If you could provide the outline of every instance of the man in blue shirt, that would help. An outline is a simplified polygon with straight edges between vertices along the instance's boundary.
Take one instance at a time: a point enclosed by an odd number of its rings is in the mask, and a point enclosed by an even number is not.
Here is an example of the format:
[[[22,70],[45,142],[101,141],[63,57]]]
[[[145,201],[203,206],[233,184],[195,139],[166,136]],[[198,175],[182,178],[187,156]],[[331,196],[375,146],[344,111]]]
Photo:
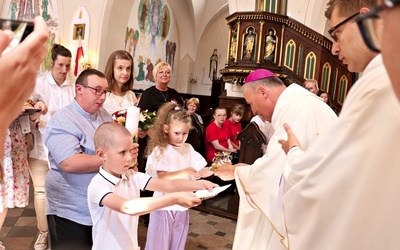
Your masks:
[[[112,117],[102,107],[107,95],[109,94],[107,81],[103,73],[94,69],[84,70],[78,77],[75,85],[76,95],[71,104],[55,113],[48,123],[44,136],[44,142],[49,151],[50,170],[45,180],[45,189],[47,196],[46,212],[48,221],[52,249],[91,249],[92,243],[92,223],[87,203],[87,188],[92,178],[98,171],[102,163],[96,155],[93,138],[96,128],[105,122],[113,121]]]

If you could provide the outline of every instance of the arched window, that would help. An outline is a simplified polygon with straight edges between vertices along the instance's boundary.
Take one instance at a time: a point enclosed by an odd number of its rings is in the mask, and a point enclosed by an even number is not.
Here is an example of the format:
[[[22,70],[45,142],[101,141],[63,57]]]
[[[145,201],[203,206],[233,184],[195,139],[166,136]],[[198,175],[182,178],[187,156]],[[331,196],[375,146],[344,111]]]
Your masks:
[[[285,51],[286,51],[285,55],[285,59],[284,66],[285,66],[293,71],[294,64],[294,60],[296,47],[296,44],[293,39],[289,40],[287,44],[286,43],[286,47]]]
[[[330,85],[329,93],[331,94],[332,100],[336,100],[336,90],[335,86],[336,88],[338,81],[338,69],[336,68],[333,74],[333,84]]]
[[[340,78],[339,87],[339,91],[338,102],[342,105],[346,97],[346,93],[348,84],[348,80],[346,76],[344,75]]]
[[[305,62],[305,67],[304,78],[307,79],[314,79],[316,63],[316,56],[314,52],[310,52],[306,57]]]
[[[299,49],[297,64],[297,72],[296,70],[297,75],[299,75],[300,77],[302,68],[303,54],[303,46],[301,45],[300,44]]]
[[[322,71],[321,86],[321,90],[328,92],[329,92],[330,79],[331,71],[331,66],[327,61],[323,66]]]

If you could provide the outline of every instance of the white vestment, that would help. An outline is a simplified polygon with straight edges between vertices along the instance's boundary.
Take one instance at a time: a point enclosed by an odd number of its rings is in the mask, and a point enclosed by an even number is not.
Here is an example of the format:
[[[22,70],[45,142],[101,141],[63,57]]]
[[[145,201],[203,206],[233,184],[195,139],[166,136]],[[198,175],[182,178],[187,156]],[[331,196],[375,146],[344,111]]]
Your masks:
[[[303,147],[307,148],[317,135],[326,130],[337,120],[335,113],[318,97],[296,84],[292,84],[287,89],[283,91],[278,100],[274,109],[271,123],[275,131],[268,144],[266,154],[251,165],[247,166],[237,167],[235,173],[235,178],[240,198],[238,220],[233,247],[233,249],[243,250],[256,249],[256,250],[265,249],[276,250],[285,249],[284,245],[280,241],[285,241],[286,235],[283,216],[282,205],[279,194],[284,164],[286,156],[277,140],[287,138],[286,134],[283,127],[283,123],[289,123],[298,137]]]
[[[351,89],[337,122],[303,153],[300,149],[288,153],[288,163],[285,167],[285,193],[283,197],[284,210],[290,249],[309,250],[400,250],[400,193],[400,141],[398,137],[400,133],[400,105],[394,94],[380,56],[377,56],[369,63],[362,76]]]

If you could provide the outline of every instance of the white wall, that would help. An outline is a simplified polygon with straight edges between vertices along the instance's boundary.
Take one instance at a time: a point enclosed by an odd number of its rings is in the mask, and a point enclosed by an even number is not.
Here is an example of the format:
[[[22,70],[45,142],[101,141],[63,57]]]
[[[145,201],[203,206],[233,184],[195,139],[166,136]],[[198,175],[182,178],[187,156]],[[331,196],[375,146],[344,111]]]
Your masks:
[[[289,1],[288,0],[287,13],[292,18],[302,23],[320,33],[324,35],[325,29],[326,19],[324,15],[326,8],[328,0],[293,0]]]
[[[229,14],[232,14],[236,12],[243,11],[254,11],[255,9],[256,4],[256,0],[228,0],[229,6]]]
[[[225,68],[227,48],[228,44],[228,28],[227,23],[225,17],[229,15],[228,12],[229,12],[228,8],[224,8],[220,13],[216,15],[214,19],[208,25],[199,41],[199,45],[197,48],[197,56],[194,63],[194,69],[193,74],[197,79],[197,83],[192,85],[192,89],[193,93],[204,95],[211,95],[211,85],[212,81],[209,77],[210,58],[213,53],[214,49],[217,49],[220,56],[218,63],[218,70]],[[221,76],[219,72],[217,76]]]

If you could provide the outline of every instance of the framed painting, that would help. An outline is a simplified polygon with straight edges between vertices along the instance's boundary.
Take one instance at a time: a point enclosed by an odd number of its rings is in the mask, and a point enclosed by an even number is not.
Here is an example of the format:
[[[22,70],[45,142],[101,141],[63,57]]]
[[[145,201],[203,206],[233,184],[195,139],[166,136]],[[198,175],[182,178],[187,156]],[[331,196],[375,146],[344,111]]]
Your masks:
[[[80,37],[83,41],[85,37],[85,24],[74,24],[73,35],[73,40],[79,40]]]

